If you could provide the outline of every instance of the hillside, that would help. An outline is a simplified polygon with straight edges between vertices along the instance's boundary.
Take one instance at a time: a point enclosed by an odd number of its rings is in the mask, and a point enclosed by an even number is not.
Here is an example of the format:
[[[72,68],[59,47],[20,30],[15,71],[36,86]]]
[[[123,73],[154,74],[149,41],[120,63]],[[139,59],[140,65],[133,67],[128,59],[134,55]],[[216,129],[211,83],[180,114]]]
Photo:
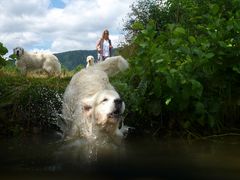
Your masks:
[[[90,55],[94,56],[95,59],[97,59],[97,54],[96,50],[74,50],[76,51],[71,51],[59,53],[55,54],[58,58],[61,63],[62,64],[69,70],[73,70],[75,68],[80,64],[84,66],[86,65],[86,58],[89,54]]]
[[[74,51],[69,51],[55,54],[58,58],[62,65],[64,65],[68,70],[72,70],[78,66],[81,65],[85,66],[86,64],[86,58],[89,54],[90,55],[94,56],[96,62],[97,58],[97,51],[95,50],[76,50]],[[113,54],[116,54],[116,50],[118,49],[113,49]]]

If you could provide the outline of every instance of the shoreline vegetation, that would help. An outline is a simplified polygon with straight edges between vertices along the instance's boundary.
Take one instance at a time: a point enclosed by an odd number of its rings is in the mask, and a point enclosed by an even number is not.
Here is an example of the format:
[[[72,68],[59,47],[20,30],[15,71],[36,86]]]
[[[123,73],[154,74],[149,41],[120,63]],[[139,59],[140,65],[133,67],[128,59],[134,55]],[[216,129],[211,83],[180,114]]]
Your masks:
[[[0,137],[27,137],[37,135],[46,134],[54,136],[58,133],[61,133],[61,129],[59,125],[62,121],[61,117],[62,99],[63,93],[71,78],[76,71],[66,71],[59,77],[50,77],[38,73],[30,73],[26,76],[22,76],[18,70],[13,65],[8,65],[0,69]],[[205,139],[226,136],[240,136],[240,129],[233,123],[229,122],[230,125],[221,127],[218,131],[214,131],[211,129],[194,129],[193,127],[184,129],[184,128],[173,126],[167,126],[164,123],[164,116],[160,119],[149,119],[142,120],[133,110],[136,106],[136,102],[133,102],[131,95],[135,96],[135,93],[126,92],[129,88],[124,80],[129,73],[128,72],[115,78],[110,79],[125,101],[128,109],[126,109],[125,118],[125,123],[134,129],[129,134],[130,138],[140,137],[139,136],[155,138],[172,138],[177,137],[191,139]],[[133,77],[129,82],[136,81]],[[232,114],[232,117],[240,115],[238,114]]]

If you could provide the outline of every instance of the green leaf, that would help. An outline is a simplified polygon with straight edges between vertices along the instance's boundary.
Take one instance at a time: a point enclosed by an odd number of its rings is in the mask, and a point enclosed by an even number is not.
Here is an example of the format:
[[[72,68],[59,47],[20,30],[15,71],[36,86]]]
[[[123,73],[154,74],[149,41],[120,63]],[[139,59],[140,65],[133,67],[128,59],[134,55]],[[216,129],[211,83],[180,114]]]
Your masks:
[[[195,54],[199,56],[200,57],[204,56],[204,55],[203,51],[199,48],[196,48],[196,47],[192,49],[193,54]]]
[[[136,22],[134,22],[132,26],[133,29],[136,30],[140,30],[144,29],[144,28],[143,24],[138,21]]]
[[[217,14],[219,10],[219,6],[216,4],[215,4],[210,7],[210,8],[213,15],[216,15]]]
[[[184,28],[180,27],[177,27],[174,31],[174,33],[173,31],[174,35],[178,35],[185,34],[186,33]]]
[[[240,64],[236,65],[233,66],[233,71],[238,72],[236,73],[240,74]]]
[[[148,45],[148,43],[147,42],[143,42],[139,44],[142,48],[146,48]]]
[[[148,33],[148,32],[149,31],[145,30],[140,31],[145,35],[149,34]]]
[[[221,47],[226,48],[227,46],[227,45],[224,41],[220,41],[218,42]]]
[[[231,31],[234,27],[232,24],[227,26],[227,31]]]
[[[1,42],[0,43],[0,55],[6,55],[4,54],[8,53],[8,49],[6,47],[5,48]]]
[[[208,53],[204,56],[208,59],[210,59],[216,55],[213,53]]]
[[[161,59],[157,59],[159,60],[156,60],[157,65],[158,64],[163,62],[165,60]]]
[[[0,56],[0,69],[1,67],[6,65],[6,60]]]
[[[13,59],[17,59],[17,55],[16,54],[12,54],[8,56],[10,57],[9,58]]]
[[[199,81],[192,79],[191,81],[192,85],[192,89],[193,91],[196,96],[197,97],[201,97],[203,89],[203,87],[201,83]]]
[[[171,97],[169,98],[165,101],[166,106],[167,105],[169,105],[170,101],[171,103],[172,98]]]
[[[196,42],[196,41],[195,37],[191,36],[189,36],[188,40],[189,40],[191,44],[197,43]]]
[[[175,24],[168,24],[167,26],[170,31],[171,32],[172,32],[175,26]]]

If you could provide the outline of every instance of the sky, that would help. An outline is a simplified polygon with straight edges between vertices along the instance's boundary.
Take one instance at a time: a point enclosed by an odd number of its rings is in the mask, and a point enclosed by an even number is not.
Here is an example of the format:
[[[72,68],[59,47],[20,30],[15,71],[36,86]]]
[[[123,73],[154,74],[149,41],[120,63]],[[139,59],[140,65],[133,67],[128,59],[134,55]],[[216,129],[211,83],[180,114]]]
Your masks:
[[[97,40],[100,38],[104,29],[108,29],[110,33],[110,38],[114,47],[116,47],[120,42],[124,41],[123,28],[124,21],[127,20],[128,14],[131,10],[130,6],[136,1],[132,0],[10,0],[0,0],[0,41],[12,54],[12,49],[18,46],[23,47],[26,51],[45,52],[49,52],[56,53],[77,50],[91,50],[95,49]]]

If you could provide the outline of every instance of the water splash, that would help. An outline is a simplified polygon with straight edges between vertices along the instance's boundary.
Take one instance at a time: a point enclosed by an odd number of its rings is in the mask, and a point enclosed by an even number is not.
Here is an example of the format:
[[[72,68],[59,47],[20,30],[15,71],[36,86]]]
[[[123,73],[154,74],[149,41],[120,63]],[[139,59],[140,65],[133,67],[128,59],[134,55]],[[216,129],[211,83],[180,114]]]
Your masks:
[[[24,124],[24,128],[29,131],[38,132],[57,131],[61,132],[59,122],[63,121],[62,120],[61,114],[62,104],[62,98],[63,94],[55,90],[49,89],[50,88],[35,86],[37,87],[32,87],[27,90],[25,94],[23,94],[19,104],[17,108],[18,108],[19,112],[23,112],[21,114],[23,121],[22,121]]]
[[[60,158],[61,159],[65,162],[70,163],[75,165],[79,164],[86,165],[92,164],[99,161],[107,159],[119,159],[125,156],[125,147],[122,143],[122,145],[118,145],[110,143],[97,141],[89,141],[88,139],[84,138],[71,138],[73,139],[68,139],[61,142],[61,146],[56,153],[56,157]]]

